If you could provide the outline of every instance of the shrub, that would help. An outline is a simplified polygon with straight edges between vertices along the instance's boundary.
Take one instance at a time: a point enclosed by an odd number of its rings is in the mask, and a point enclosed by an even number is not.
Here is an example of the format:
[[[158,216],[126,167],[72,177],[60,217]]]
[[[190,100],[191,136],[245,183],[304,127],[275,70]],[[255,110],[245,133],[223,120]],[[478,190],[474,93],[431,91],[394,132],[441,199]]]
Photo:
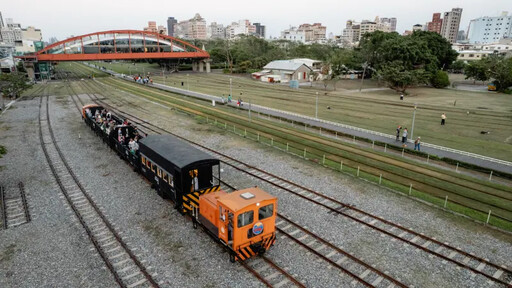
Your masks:
[[[444,88],[449,86],[450,85],[450,81],[449,80],[448,75],[446,72],[439,70],[433,74],[430,81],[432,86],[436,88]]]

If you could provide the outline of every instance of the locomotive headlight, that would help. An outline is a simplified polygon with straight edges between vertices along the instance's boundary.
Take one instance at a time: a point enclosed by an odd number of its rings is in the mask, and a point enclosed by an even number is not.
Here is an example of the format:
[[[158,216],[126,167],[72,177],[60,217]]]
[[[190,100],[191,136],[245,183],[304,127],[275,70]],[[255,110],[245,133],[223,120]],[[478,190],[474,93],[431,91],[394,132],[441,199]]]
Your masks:
[[[260,206],[260,203],[256,203],[256,206]]]

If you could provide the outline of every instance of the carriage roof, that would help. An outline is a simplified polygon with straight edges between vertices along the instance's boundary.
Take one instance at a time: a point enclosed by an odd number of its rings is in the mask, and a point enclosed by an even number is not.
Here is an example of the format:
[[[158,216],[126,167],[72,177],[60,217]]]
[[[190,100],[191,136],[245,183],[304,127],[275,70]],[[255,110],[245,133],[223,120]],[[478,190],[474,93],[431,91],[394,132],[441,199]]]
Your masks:
[[[219,160],[216,158],[196,148],[174,136],[166,134],[167,135],[150,135],[140,140],[140,153],[147,154],[148,150],[157,154],[178,168],[182,169],[188,166],[191,166],[210,163],[213,165],[219,164]]]

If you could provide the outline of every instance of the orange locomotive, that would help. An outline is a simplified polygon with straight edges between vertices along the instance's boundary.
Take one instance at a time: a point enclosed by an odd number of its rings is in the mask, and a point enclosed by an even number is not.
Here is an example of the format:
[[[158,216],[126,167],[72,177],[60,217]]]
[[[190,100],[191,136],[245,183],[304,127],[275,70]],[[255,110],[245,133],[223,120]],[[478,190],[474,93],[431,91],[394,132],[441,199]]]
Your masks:
[[[194,218],[194,221],[199,221],[214,238],[227,247],[230,252],[230,260],[233,262],[237,260],[244,260],[258,254],[262,254],[274,244],[275,240],[275,226],[277,198],[258,188],[254,187],[229,193],[222,191],[201,195],[199,198],[199,218]]]

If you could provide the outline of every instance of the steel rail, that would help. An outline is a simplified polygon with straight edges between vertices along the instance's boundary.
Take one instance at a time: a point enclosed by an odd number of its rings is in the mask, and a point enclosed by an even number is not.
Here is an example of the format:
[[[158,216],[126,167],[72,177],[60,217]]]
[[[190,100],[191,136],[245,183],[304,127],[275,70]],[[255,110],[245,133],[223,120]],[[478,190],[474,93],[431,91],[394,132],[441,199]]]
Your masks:
[[[7,229],[7,218],[5,200],[5,190],[4,186],[0,186],[0,200],[2,203],[1,207],[2,213],[2,218],[3,228],[4,230]]]
[[[31,218],[29,210],[28,203],[26,197],[25,190],[23,182],[19,182],[18,185],[22,201],[24,209],[26,221],[29,222],[31,221]]]

